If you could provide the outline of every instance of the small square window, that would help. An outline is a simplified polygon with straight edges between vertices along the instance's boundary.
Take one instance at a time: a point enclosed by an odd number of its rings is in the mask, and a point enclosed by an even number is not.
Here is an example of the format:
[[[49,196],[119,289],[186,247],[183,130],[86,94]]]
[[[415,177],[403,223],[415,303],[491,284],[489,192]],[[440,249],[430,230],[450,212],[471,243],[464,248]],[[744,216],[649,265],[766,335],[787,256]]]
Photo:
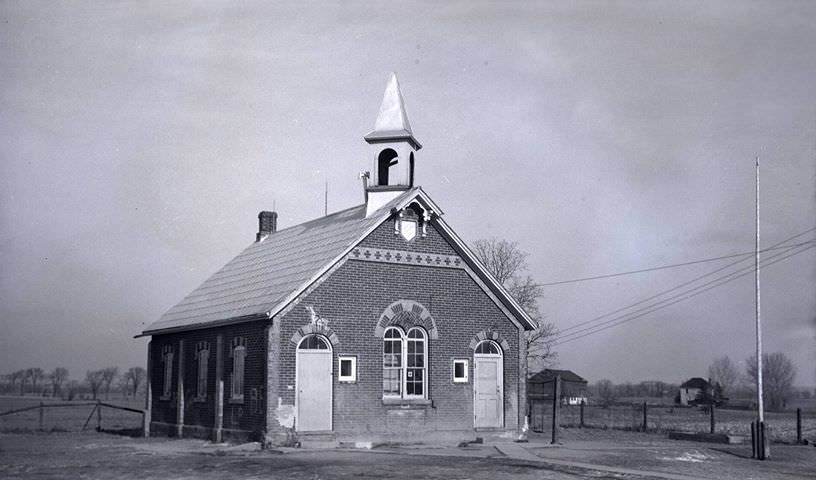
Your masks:
[[[468,383],[468,360],[453,360],[453,383]]]
[[[339,376],[338,380],[341,382],[356,382],[356,356],[339,356],[339,369]]]

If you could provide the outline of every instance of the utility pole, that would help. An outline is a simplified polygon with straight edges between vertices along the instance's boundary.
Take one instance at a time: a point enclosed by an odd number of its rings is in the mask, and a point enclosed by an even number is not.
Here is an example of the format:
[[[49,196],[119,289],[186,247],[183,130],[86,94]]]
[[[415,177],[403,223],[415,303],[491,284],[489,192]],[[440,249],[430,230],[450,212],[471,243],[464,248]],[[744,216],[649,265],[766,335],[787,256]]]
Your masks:
[[[756,173],[755,206],[755,218],[756,222],[755,231],[756,235],[755,240],[755,306],[756,328],[756,348],[757,370],[757,409],[756,447],[757,459],[764,460],[769,454],[765,438],[764,412],[763,395],[763,370],[762,347],[761,324],[760,291],[760,218],[759,195],[759,164],[757,156],[755,165]]]
[[[325,182],[324,199],[324,216],[327,216],[328,202],[328,181]]]

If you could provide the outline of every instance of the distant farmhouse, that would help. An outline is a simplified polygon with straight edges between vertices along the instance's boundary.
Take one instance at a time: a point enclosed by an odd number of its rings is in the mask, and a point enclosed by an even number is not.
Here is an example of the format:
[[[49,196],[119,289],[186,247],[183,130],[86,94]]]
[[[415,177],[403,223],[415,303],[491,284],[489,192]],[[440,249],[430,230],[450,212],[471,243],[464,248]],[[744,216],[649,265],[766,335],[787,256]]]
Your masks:
[[[699,377],[694,377],[681,384],[679,391],[679,395],[676,400],[679,404],[684,406],[695,405],[703,403],[708,403],[713,398],[717,403],[721,403],[724,399],[719,396],[719,386]]]
[[[442,217],[442,211],[415,182],[415,153],[422,147],[413,134],[395,75],[390,78],[373,132],[363,137],[371,147],[372,173],[365,178],[365,204],[278,231],[276,212],[260,212],[257,240],[140,334],[151,337],[148,349],[149,423],[152,434],[204,437],[220,441],[224,437],[252,437],[271,445],[309,441],[409,441],[439,439],[468,439],[488,435],[516,437],[524,423],[525,380],[521,372],[525,356],[523,334],[537,325],[483,266]]]

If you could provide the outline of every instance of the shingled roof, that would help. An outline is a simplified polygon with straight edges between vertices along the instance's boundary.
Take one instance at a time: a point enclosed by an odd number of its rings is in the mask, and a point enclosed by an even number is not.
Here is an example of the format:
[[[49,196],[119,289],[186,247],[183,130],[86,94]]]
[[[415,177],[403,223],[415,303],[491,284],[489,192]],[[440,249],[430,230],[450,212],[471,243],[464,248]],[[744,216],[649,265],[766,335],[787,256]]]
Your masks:
[[[365,204],[354,207],[270,234],[265,240],[253,243],[142,332],[140,336],[210,327],[272,317],[292,301],[348,253],[355,246],[390,216],[393,209],[400,209],[415,201],[421,201],[440,214],[439,209],[418,186],[398,196],[367,217]],[[449,239],[475,273],[498,298],[501,302],[526,329],[534,329],[536,324],[483,267],[463,243],[441,219],[436,219],[442,235]]]

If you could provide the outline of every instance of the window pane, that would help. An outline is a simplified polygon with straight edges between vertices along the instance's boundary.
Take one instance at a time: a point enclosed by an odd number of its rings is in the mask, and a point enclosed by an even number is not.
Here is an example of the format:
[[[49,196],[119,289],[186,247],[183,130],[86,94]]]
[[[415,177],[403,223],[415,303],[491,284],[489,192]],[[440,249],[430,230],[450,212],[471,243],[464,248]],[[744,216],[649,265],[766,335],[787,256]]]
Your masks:
[[[454,365],[454,377],[457,378],[464,378],[465,376],[465,366],[463,362],[455,362]]]
[[[401,374],[401,369],[385,369],[383,373],[383,395],[393,395],[400,396]]]
[[[344,377],[348,377],[351,376],[352,370],[351,365],[352,363],[350,359],[341,359],[340,364],[340,375]]]

